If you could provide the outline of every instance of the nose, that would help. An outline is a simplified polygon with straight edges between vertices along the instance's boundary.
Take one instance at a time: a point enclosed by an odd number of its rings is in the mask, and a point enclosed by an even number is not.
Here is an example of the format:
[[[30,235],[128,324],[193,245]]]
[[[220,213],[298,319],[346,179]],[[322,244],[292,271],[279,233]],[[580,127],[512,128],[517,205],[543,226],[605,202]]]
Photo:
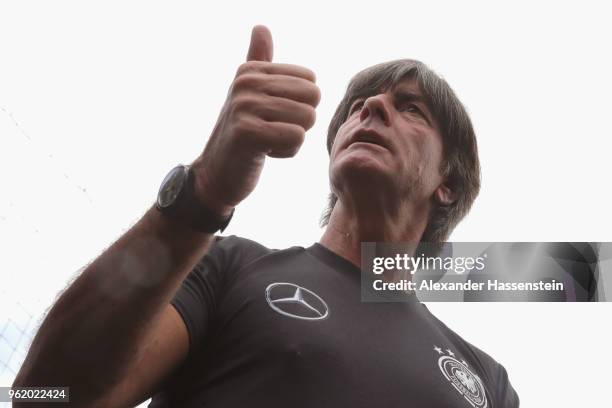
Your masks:
[[[381,120],[386,126],[390,126],[390,115],[386,100],[386,94],[383,93],[370,97],[365,100],[364,105],[360,113],[360,119],[362,122],[371,116],[371,119],[377,118]]]

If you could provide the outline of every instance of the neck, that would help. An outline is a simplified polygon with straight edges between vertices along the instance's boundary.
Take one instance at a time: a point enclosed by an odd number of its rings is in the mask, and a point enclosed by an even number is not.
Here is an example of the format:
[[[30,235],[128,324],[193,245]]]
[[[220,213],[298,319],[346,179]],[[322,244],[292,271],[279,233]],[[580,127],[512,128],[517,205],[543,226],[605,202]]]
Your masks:
[[[372,207],[351,205],[352,203],[339,199],[334,207],[327,227],[319,243],[338,255],[348,260],[357,266],[361,267],[361,242],[419,242],[427,223],[426,211],[415,209],[408,206],[389,208],[382,206]]]

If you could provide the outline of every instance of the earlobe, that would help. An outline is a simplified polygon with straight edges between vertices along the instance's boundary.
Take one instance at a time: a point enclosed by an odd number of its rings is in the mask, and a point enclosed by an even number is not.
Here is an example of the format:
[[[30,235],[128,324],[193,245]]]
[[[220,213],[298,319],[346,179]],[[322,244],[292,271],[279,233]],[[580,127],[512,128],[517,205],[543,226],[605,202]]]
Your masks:
[[[455,193],[445,184],[441,184],[436,190],[434,194],[435,199],[440,205],[447,206],[452,204],[456,200]]]

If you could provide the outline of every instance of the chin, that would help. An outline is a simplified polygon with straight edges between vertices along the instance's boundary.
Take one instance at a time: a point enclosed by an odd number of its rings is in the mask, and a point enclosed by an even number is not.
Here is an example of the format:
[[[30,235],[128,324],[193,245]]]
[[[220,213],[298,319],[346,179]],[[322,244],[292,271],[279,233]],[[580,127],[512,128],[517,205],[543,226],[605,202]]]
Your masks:
[[[392,181],[392,170],[386,162],[380,157],[374,157],[370,155],[363,155],[351,154],[338,159],[333,164],[330,170],[331,179],[333,184],[347,186],[351,189],[367,189],[373,191],[382,188],[387,188]]]
[[[346,168],[347,170],[380,172],[389,171],[389,166],[390,164],[387,156],[368,148],[356,148],[345,152],[335,160],[335,164],[339,169]]]

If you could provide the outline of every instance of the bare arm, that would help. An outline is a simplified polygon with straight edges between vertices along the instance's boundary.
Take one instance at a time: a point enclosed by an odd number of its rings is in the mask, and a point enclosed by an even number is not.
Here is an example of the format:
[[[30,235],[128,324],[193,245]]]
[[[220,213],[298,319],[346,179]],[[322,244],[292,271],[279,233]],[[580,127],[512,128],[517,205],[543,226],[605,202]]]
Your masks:
[[[186,328],[180,317],[169,303],[182,281],[207,250],[213,235],[196,232],[169,220],[151,208],[140,221],[90,265],[53,306],[38,332],[15,382],[14,386],[70,386],[70,400],[79,406],[112,407],[134,404],[150,394],[159,384],[186,356],[188,345]],[[265,27],[258,26],[253,29],[247,60],[238,70],[216,124],[204,150],[192,165],[197,200],[220,215],[226,215],[255,188],[266,157],[291,157],[297,153],[304,139],[305,133],[314,123],[316,106],[321,97],[312,71],[296,65],[272,63],[272,37]]]
[[[53,306],[34,339],[26,359],[15,381],[15,386],[70,386],[71,402],[91,403],[112,389],[126,373],[127,369],[160,344],[154,333],[160,326],[169,327],[168,314],[169,302],[185,277],[206,251],[213,235],[196,232],[166,219],[154,209],[150,209],[140,221],[91,264]],[[180,337],[180,325],[177,332],[165,334],[186,344],[184,334]],[[184,350],[172,359],[181,360],[186,356],[187,346],[173,349]],[[166,365],[173,368],[179,361],[170,361]]]

